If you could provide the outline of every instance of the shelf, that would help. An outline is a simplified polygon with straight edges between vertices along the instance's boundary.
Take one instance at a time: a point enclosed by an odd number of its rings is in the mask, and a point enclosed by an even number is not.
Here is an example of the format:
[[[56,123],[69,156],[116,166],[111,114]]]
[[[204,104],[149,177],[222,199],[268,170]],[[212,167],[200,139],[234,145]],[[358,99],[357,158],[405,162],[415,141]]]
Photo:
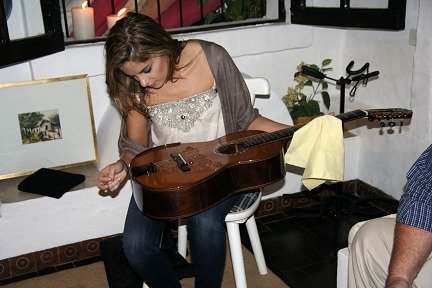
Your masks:
[[[20,177],[1,180],[0,183],[0,203],[12,203],[40,197],[47,197],[38,194],[23,192],[19,191],[17,187],[21,181],[28,176],[24,176]],[[83,189],[96,186],[97,184],[97,175],[99,171],[95,165],[85,165],[87,166],[82,166],[65,169],[62,169],[62,171],[81,174],[85,175],[86,180],[82,183],[76,186],[72,189],[69,192]]]

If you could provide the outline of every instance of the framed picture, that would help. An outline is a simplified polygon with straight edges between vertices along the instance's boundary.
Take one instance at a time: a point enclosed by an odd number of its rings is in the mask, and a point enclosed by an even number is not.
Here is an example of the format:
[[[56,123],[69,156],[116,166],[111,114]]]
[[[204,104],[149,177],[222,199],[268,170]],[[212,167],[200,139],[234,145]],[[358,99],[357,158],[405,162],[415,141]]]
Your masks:
[[[0,140],[0,180],[27,175],[41,168],[53,168],[58,169],[98,163],[98,155],[89,83],[87,75],[72,76],[12,83],[0,83],[0,129],[2,136]]]

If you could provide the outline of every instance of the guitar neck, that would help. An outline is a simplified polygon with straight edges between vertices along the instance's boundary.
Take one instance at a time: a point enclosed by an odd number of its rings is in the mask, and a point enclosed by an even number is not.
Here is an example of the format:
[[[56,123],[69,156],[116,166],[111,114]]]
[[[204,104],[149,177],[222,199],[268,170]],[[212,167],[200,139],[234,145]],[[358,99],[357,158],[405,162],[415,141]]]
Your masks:
[[[291,126],[287,128],[270,133],[264,133],[252,136],[242,140],[242,146],[249,147],[262,144],[273,141],[280,140],[289,140],[297,130],[304,126],[306,124],[300,124],[302,125]],[[369,114],[363,110],[355,110],[350,112],[345,113],[335,116],[344,122],[352,121],[357,119],[361,119]]]

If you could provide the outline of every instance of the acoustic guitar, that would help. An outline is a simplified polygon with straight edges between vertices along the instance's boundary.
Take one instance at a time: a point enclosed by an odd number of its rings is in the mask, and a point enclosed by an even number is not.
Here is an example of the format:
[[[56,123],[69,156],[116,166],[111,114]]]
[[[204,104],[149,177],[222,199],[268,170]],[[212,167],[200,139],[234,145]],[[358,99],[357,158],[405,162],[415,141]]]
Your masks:
[[[191,143],[176,143],[155,147],[136,155],[129,164],[129,170],[135,192],[142,193],[142,213],[157,219],[170,220],[189,217],[216,205],[234,194],[257,188],[261,188],[284,178],[285,174],[284,152],[295,131],[304,125],[298,125],[270,133],[261,131],[249,130],[228,134],[212,141]],[[356,110],[335,116],[345,122],[367,117],[370,122],[379,120],[381,127],[388,126],[404,125],[403,121],[412,117],[412,110],[394,108],[388,109]]]

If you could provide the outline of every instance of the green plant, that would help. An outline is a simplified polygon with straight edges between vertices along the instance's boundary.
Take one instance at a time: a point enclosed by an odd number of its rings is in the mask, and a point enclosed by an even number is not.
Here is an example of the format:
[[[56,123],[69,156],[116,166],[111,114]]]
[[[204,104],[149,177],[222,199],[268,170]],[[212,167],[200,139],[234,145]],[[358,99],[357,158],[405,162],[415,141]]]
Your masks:
[[[264,0],[229,0],[224,2],[223,15],[221,15],[221,8],[215,11],[210,13],[205,17],[204,22],[206,24],[223,22],[240,21],[253,18],[261,18],[265,15],[266,7]],[[203,0],[202,5],[206,4],[207,0]],[[197,5],[201,5],[201,1],[198,1]]]
[[[321,68],[314,64],[306,64],[302,61],[297,67],[297,72],[295,75],[294,81],[298,83],[294,86],[289,86],[286,95],[282,97],[282,100],[288,109],[290,114],[293,119],[300,117],[310,117],[322,115],[319,103],[315,98],[316,94],[321,94],[324,106],[329,110],[330,104],[330,99],[329,94],[326,90],[328,89],[328,83],[323,79],[316,79],[318,83],[315,83],[304,74],[302,70],[302,66],[307,66],[325,74],[326,71],[333,70],[329,66],[332,60],[330,59],[325,59],[321,62]],[[305,93],[304,89],[310,90],[310,94]]]

